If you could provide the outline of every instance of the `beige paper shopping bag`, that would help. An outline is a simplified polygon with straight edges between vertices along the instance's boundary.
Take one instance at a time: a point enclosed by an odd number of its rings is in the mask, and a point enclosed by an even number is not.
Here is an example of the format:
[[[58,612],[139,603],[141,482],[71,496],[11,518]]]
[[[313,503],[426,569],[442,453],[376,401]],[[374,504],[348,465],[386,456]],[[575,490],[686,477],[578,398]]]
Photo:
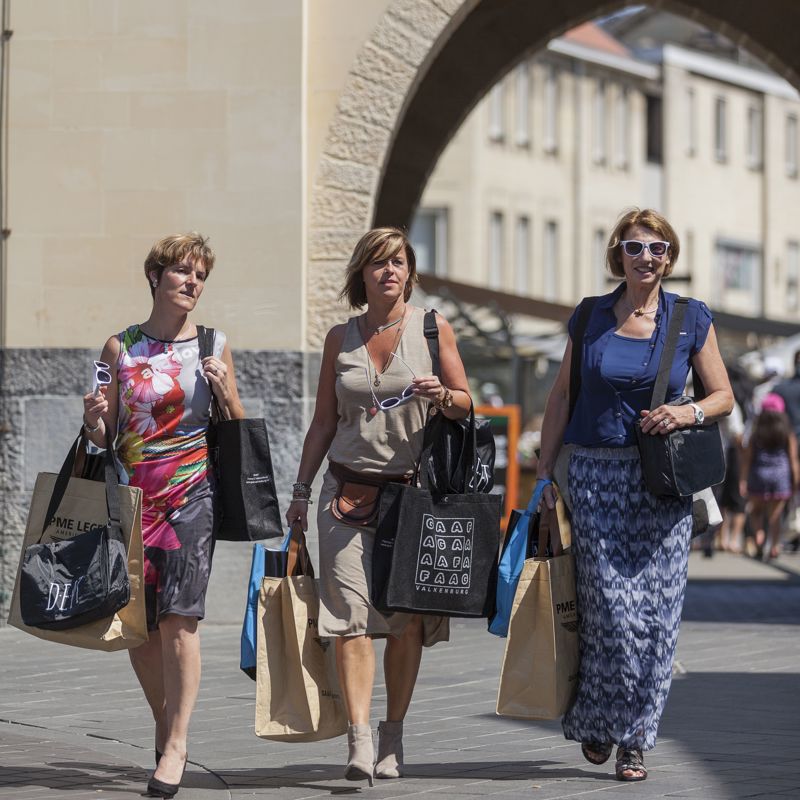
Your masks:
[[[565,714],[574,700],[579,668],[579,649],[574,560],[568,549],[571,540],[563,504],[559,497],[557,511],[544,514],[540,530],[540,553],[547,536],[554,542],[554,552],[562,554],[547,558],[534,558],[525,561],[514,599],[502,667],[496,710],[499,715],[528,719],[553,719]],[[556,535],[560,527],[560,545]]]
[[[19,574],[25,548],[40,540],[49,504],[56,487],[57,475],[50,473],[40,473],[37,478],[30,506],[8,621],[9,624],[45,640],[96,650],[111,651],[134,648],[148,639],[146,620],[143,573],[143,552],[141,522],[141,490],[135,487],[117,486],[120,506],[121,526],[128,554],[128,566],[130,585],[130,602],[113,616],[67,630],[47,630],[26,626],[22,621],[19,602]],[[72,477],[69,481],[50,525],[40,541],[48,541],[69,538],[98,525],[105,525],[108,519],[105,482]]]
[[[347,732],[347,719],[340,693],[336,673],[334,643],[320,638],[317,626],[319,603],[316,581],[311,575],[280,578],[264,578],[260,592],[257,628],[257,648],[255,734],[263,738],[288,742],[316,741],[335,737]]]

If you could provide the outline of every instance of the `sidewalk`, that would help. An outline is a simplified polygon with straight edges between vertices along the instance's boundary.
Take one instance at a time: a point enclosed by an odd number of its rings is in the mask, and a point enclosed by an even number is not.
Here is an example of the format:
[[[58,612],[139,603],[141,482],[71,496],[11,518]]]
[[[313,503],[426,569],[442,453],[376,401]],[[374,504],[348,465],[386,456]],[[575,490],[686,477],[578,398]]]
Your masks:
[[[373,800],[431,795],[441,798],[571,798],[598,795],[604,798],[800,798],[800,691],[800,556],[787,556],[769,565],[720,553],[709,560],[693,554],[675,678],[660,731],[659,747],[646,756],[650,777],[643,784],[621,784],[613,779],[613,764],[595,768],[582,759],[577,744],[563,740],[558,723],[527,723],[495,717],[494,704],[503,641],[485,633],[484,621],[453,621],[452,643],[427,650],[406,727],[406,779],[378,782],[373,789],[341,779],[346,745],[343,739],[305,745],[286,745],[260,740],[253,735],[254,684],[237,669],[240,616],[249,552],[231,545],[217,554],[210,600],[214,613],[203,627],[204,676],[192,729],[189,770],[178,797],[182,800],[217,800],[276,797],[296,800],[357,792]],[[124,653],[107,654],[56,646],[8,628],[0,630],[0,798],[47,800],[54,798],[117,800],[139,797],[152,767],[152,725]],[[381,686],[375,692],[373,726],[380,719],[385,699]]]

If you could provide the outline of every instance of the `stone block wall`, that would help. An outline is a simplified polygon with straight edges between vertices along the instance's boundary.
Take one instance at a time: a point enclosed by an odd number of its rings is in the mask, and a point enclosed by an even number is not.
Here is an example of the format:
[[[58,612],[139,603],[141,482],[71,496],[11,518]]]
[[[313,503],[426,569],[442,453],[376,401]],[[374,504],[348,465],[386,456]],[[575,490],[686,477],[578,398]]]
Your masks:
[[[0,626],[4,625],[8,613],[31,494],[39,471],[58,471],[69,448],[81,428],[82,397],[92,386],[94,350],[85,349],[7,349],[0,351]],[[276,481],[282,508],[286,508],[300,455],[304,433],[305,356],[297,351],[265,351],[244,350],[233,352],[239,391],[248,416],[263,416],[267,422]]]

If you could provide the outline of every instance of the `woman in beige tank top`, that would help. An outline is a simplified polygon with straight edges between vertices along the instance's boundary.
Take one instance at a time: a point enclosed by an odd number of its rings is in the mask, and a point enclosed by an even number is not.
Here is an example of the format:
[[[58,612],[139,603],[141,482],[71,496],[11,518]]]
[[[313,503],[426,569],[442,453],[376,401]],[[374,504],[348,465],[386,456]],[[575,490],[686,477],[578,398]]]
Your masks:
[[[407,304],[417,277],[414,251],[404,232],[395,228],[379,228],[366,233],[357,244],[347,268],[342,297],[355,309],[366,307],[366,312],[330,329],[325,340],[314,417],[307,433],[287,520],[307,526],[307,508],[313,479],[327,453],[329,464],[319,501],[318,519],[320,562],[320,634],[336,639],[337,667],[349,721],[347,779],[397,778],[402,774],[402,725],[413,692],[423,647],[450,638],[447,618],[397,613],[385,617],[370,603],[371,561],[375,521],[357,525],[342,519],[337,495],[343,478],[374,483],[411,476],[421,452],[424,425],[431,405],[453,420],[467,416],[471,405],[467,381],[451,327],[437,315],[442,378],[432,375],[431,359],[423,332],[424,311]],[[380,722],[376,765],[369,717],[376,658],[371,638],[388,637],[384,659],[387,700],[386,720]]]

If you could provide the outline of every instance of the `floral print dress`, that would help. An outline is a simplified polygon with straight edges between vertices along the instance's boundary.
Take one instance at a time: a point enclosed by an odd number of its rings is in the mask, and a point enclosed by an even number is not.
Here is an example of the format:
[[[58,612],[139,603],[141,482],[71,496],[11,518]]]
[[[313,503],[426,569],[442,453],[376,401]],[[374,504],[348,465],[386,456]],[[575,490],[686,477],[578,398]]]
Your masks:
[[[119,334],[121,347],[117,368],[119,388],[118,429],[115,450],[123,481],[142,489],[142,529],[145,559],[145,591],[149,629],[156,629],[161,615],[171,613],[202,618],[213,550],[213,488],[208,466],[206,436],[209,420],[211,393],[200,364],[198,340],[164,341],[147,336],[137,324]],[[218,330],[215,337],[214,355],[220,358],[226,337]]]

